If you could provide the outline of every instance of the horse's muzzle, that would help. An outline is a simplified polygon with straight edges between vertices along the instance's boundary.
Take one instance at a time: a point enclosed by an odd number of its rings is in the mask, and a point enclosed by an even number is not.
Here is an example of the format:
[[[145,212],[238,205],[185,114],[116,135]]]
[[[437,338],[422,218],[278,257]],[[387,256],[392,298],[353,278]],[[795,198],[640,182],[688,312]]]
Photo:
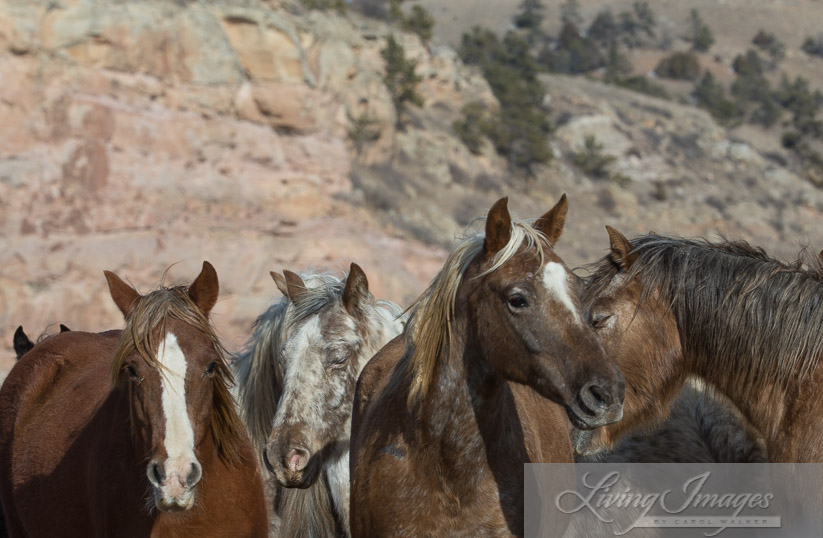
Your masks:
[[[575,427],[582,429],[591,429],[613,423],[622,419],[623,413],[623,405],[625,394],[625,384],[621,375],[619,382],[609,383],[602,383],[590,382],[585,384],[574,399],[566,405],[566,410],[570,420]]]
[[[316,477],[315,466],[312,461],[312,453],[307,449],[299,445],[280,447],[270,445],[263,449],[263,459],[267,469],[273,474],[280,485],[290,488],[306,488],[312,485]]]
[[[198,461],[191,462],[187,465],[176,465],[169,462],[165,464],[156,460],[152,460],[147,467],[147,475],[151,484],[157,509],[161,511],[172,512],[189,510],[193,505],[195,497],[195,486],[202,477],[202,468]]]

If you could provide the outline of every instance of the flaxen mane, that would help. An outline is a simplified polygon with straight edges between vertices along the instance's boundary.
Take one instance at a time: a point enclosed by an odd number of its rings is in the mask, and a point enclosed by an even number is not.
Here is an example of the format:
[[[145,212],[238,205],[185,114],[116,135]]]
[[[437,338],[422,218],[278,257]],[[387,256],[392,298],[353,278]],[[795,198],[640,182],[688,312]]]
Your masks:
[[[411,352],[408,356],[405,382],[410,384],[407,403],[409,408],[425,396],[433,380],[436,363],[443,349],[447,347],[452,339],[452,323],[457,291],[467,267],[483,249],[485,237],[482,233],[466,237],[448,257],[443,267],[431,284],[421,295],[409,309],[410,315],[406,333],[411,335]],[[526,222],[513,220],[510,240],[505,247],[496,253],[492,266],[479,276],[495,271],[512,258],[518,251],[525,241],[527,248],[536,248],[542,261],[544,243],[548,242],[545,235]]]
[[[754,386],[753,381],[764,376],[774,376],[783,383],[800,379],[816,368],[823,352],[823,279],[817,269],[805,269],[801,261],[786,263],[771,258],[762,250],[742,241],[713,243],[706,241],[667,237],[650,234],[631,241],[635,258],[628,271],[627,280],[636,277],[643,286],[641,301],[646,300],[658,290],[672,301],[671,305],[677,322],[684,351],[695,357],[698,363],[709,367],[719,379],[733,377],[741,386]],[[604,292],[619,269],[608,257],[595,264],[586,286],[586,296],[596,297]],[[809,265],[818,267],[817,259]]]
[[[237,462],[242,459],[240,455],[245,436],[240,418],[235,410],[235,404],[230,388],[234,383],[231,372],[225,360],[226,352],[209,321],[189,296],[186,285],[169,288],[161,288],[141,297],[127,321],[119,341],[111,369],[111,378],[116,385],[123,386],[126,380],[124,369],[126,358],[136,353],[149,365],[162,371],[162,366],[157,360],[156,354],[161,340],[166,333],[166,323],[169,318],[180,320],[200,331],[210,340],[219,359],[215,368],[213,402],[211,413],[210,431],[221,458],[229,462]]]

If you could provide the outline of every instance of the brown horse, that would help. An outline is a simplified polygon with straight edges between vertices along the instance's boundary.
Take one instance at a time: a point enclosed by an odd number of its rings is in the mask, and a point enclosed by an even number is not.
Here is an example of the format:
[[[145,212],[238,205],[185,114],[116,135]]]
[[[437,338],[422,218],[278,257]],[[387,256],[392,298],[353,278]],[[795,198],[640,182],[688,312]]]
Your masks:
[[[747,421],[763,436],[769,460],[777,462],[802,462],[823,461],[823,401],[817,396],[823,385],[823,368],[819,367],[823,346],[823,278],[819,271],[804,268],[801,263],[787,264],[768,257],[764,251],[742,242],[711,243],[649,234],[630,241],[618,231],[608,227],[612,253],[597,264],[587,283],[584,301],[589,319],[626,378],[627,388],[624,420],[601,430],[574,433],[576,449],[582,453],[592,453],[613,445],[626,431],[661,420],[686,379],[694,376],[725,395],[738,407]]]
[[[36,344],[29,339],[22,326],[18,326],[13,336],[13,346],[17,359],[21,358],[26,353],[32,349]],[[63,324],[60,324],[60,333],[70,332],[69,328]],[[39,342],[50,336],[45,333],[38,338]]]
[[[0,494],[10,536],[265,536],[268,531],[261,479],[256,459],[228,388],[232,381],[221,345],[207,318],[218,297],[217,274],[207,261],[198,277],[189,287],[162,288],[142,296],[113,273],[105,272],[113,300],[126,318],[125,330],[95,334],[72,331],[49,338],[24,355],[16,364],[0,390]]]
[[[367,364],[357,385],[351,439],[351,527],[353,536],[423,536],[524,534],[524,462],[572,462],[568,417],[580,427],[596,427],[621,418],[624,381],[583,317],[579,297],[583,284],[552,250],[561,234],[567,210],[566,196],[533,225],[511,221],[505,197],[494,205],[486,218],[485,234],[463,240],[413,308],[406,328]]]

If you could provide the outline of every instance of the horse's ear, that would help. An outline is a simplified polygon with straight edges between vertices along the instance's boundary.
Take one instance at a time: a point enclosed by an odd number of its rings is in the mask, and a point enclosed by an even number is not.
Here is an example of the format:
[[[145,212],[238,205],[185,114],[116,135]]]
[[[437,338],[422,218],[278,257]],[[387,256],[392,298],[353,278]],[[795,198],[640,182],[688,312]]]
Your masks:
[[[111,296],[113,300],[125,318],[129,317],[141,296],[135,289],[126,283],[118,276],[112,272],[108,271],[103,271],[107,280]]]
[[[611,259],[624,270],[628,270],[637,258],[637,253],[633,251],[634,248],[626,237],[619,231],[607,225],[606,228],[609,236],[611,253]]]
[[[534,227],[545,235],[552,246],[556,245],[562,233],[568,210],[568,203],[566,194],[564,193],[554,207],[538,219],[535,223]]]
[[[272,271],[271,270],[270,274],[275,283],[276,286],[283,296],[289,298],[287,283],[285,277],[279,273]]]
[[[356,263],[352,263],[350,267],[350,271],[348,275],[342,297],[342,303],[348,313],[353,317],[357,315],[362,305],[363,305],[372,298],[368,288],[368,280],[362,268]]]
[[[207,318],[217,301],[219,293],[219,284],[217,274],[214,268],[208,261],[204,261],[201,272],[188,289],[189,296]]]
[[[18,359],[27,352],[34,347],[34,343],[30,341],[28,337],[25,333],[22,326],[19,326],[16,330],[13,336],[13,346],[16,356]]]
[[[304,282],[298,274],[288,270],[284,270],[283,273],[285,277],[287,291],[287,295],[291,301],[295,302],[304,294],[307,289]]]
[[[65,325],[61,323],[59,326],[60,330],[60,333],[71,332],[71,329],[69,328]]]
[[[492,206],[489,212],[486,220],[484,250],[488,257],[495,254],[507,245],[511,237],[511,217],[507,207],[508,197],[503,197]]]

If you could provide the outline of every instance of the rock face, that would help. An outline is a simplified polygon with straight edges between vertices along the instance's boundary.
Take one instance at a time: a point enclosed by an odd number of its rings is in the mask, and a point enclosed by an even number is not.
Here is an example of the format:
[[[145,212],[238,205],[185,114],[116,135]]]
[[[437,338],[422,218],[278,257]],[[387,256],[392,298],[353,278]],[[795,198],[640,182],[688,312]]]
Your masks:
[[[23,324],[30,335],[56,331],[61,321],[76,330],[99,331],[123,325],[108,295],[102,270],[113,270],[146,292],[157,284],[170,266],[167,283],[191,281],[205,258],[216,266],[221,282],[221,300],[215,310],[215,322],[230,349],[237,349],[249,334],[252,321],[278,294],[268,274],[269,270],[318,268],[343,271],[355,260],[367,271],[374,294],[405,303],[414,298],[440,266],[445,250],[404,237],[386,226],[353,194],[348,128],[351,107],[370,107],[391,125],[393,111],[380,78],[379,42],[366,39],[354,23],[319,13],[290,15],[253,2],[247,6],[156,2],[116,3],[72,0],[57,3],[5,2],[0,7],[0,145],[0,339],[3,351],[0,376],[12,365],[11,337],[16,325]]]

